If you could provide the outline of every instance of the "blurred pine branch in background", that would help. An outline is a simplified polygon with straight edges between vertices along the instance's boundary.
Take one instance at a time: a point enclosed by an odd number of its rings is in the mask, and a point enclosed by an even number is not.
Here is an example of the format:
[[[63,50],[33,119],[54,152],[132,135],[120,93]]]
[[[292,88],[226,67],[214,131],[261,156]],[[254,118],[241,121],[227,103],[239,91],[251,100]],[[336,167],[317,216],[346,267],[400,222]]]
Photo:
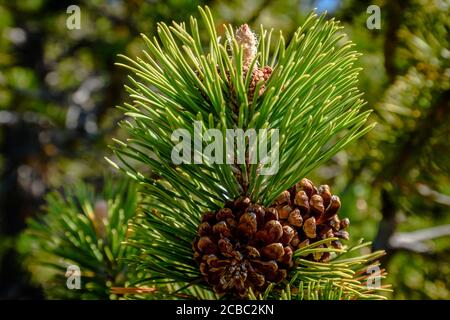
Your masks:
[[[137,207],[137,192],[135,183],[128,180],[108,179],[104,183],[103,189],[99,192],[95,192],[92,187],[82,183],[78,183],[72,187],[66,187],[63,194],[56,192],[50,193],[46,198],[46,204],[43,214],[31,219],[27,230],[20,239],[20,252],[33,276],[33,281],[43,285],[47,298],[60,299],[115,299],[110,293],[112,287],[123,286],[128,282],[128,272],[127,261],[133,252],[131,247],[124,246],[128,232],[128,221],[134,217]],[[80,270],[81,280],[80,290],[68,290],[67,284],[67,271],[69,266],[74,266]]]

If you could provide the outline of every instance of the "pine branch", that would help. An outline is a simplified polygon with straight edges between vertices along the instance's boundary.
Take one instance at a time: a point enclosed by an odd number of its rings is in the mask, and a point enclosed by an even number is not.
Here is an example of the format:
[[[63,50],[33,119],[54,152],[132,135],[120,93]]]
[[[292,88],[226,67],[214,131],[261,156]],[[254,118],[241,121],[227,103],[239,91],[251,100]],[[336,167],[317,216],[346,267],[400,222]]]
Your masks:
[[[141,183],[143,198],[137,217],[130,224],[131,235],[126,243],[139,251],[130,261],[135,274],[132,285],[158,288],[155,293],[165,295],[172,285],[180,286],[179,293],[189,295],[188,291],[197,288],[203,294],[198,297],[214,297],[211,286],[206,286],[193,254],[192,243],[197,234],[202,213],[223,208],[225,204],[247,196],[248,200],[266,206],[273,204],[283,191],[290,189],[308,173],[371,129],[374,125],[363,127],[371,111],[360,112],[364,102],[356,86],[359,69],[353,66],[359,55],[345,38],[338,23],[312,12],[287,45],[281,33],[274,51],[271,44],[272,32],[261,27],[258,48],[253,47],[256,40],[246,24],[235,32],[232,26],[225,26],[225,38],[219,37],[209,8],[200,9],[203,25],[210,40],[205,44],[201,42],[197,19],[190,18],[190,33],[184,23],[158,24],[158,39],[142,36],[147,46],[142,58],[121,56],[123,63],[117,63],[131,72],[130,85],[126,87],[132,101],[120,107],[129,118],[121,124],[129,133],[130,138],[125,141],[117,141],[112,148],[119,164],[108,160],[114,166]],[[360,273],[365,263],[380,256],[381,252],[345,260],[339,260],[346,252],[342,249],[317,247],[329,238],[298,250],[293,254],[297,265],[289,279],[297,279],[301,282],[269,286],[274,292],[267,291],[266,298],[288,297],[309,298],[380,298],[365,287]],[[195,119],[202,130],[215,129],[222,134],[224,146],[227,129],[279,129],[279,140],[269,150],[279,151],[278,170],[272,175],[262,175],[262,163],[252,163],[248,152],[233,148],[233,164],[211,162],[173,164],[172,159],[173,147],[172,132],[182,129],[186,135],[195,136]],[[322,266],[312,265],[302,255],[321,255],[330,253],[340,262],[327,263]],[[207,147],[207,141],[195,142],[189,156],[201,156],[195,147]],[[141,168],[149,169],[159,178],[149,179]],[[276,138],[272,130],[262,139],[266,142]],[[244,164],[236,161],[242,155],[246,159]]]
[[[114,299],[115,295],[110,295],[110,286],[125,285],[128,277],[128,268],[125,259],[131,255],[134,250],[123,246],[122,242],[127,238],[128,220],[134,216],[137,202],[137,193],[133,182],[123,180],[121,181],[107,181],[101,193],[95,193],[92,187],[81,183],[75,186],[66,188],[64,194],[53,192],[47,196],[47,204],[44,210],[44,215],[30,220],[29,225],[22,237],[22,246],[33,275],[36,281],[43,285],[48,298],[103,299]],[[75,265],[79,267],[81,272],[81,290],[69,290],[66,285],[66,270],[69,265]]]
[[[148,48],[143,57],[134,59],[122,56],[124,63],[117,63],[133,73],[127,90],[134,101],[121,107],[131,120],[121,124],[130,132],[130,139],[112,147],[121,163],[121,168],[134,178],[149,184],[141,173],[127,163],[132,159],[142,163],[165,180],[166,185],[157,185],[164,188],[164,194],[170,193],[179,201],[192,202],[186,194],[194,195],[205,207],[195,208],[191,213],[219,207],[223,203],[245,193],[255,200],[269,205],[278,195],[354,140],[372,128],[363,126],[370,112],[359,112],[364,103],[356,87],[358,69],[353,66],[359,54],[351,49],[351,42],[344,42],[338,23],[333,20],[324,21],[324,15],[311,14],[304,25],[300,27],[286,47],[284,38],[280,35],[276,50],[271,53],[271,32],[261,28],[258,54],[254,58],[261,66],[270,65],[273,70],[262,95],[249,100],[249,77],[244,78],[242,63],[243,52],[236,39],[231,26],[226,27],[226,41],[221,40],[216,33],[210,10],[200,9],[203,22],[210,39],[205,47],[200,41],[197,19],[190,18],[191,33],[183,23],[168,26],[163,23],[158,24],[159,41],[143,36]],[[207,163],[191,165],[183,164],[177,166],[170,164],[173,145],[171,135],[175,129],[185,129],[193,136],[194,130],[193,119],[201,121],[203,129],[217,129],[224,133],[227,128],[256,129],[280,129],[279,151],[279,171],[273,176],[260,174],[261,164],[234,165]],[[237,111],[229,104],[239,106]],[[162,197],[156,196],[160,202],[164,202]]]

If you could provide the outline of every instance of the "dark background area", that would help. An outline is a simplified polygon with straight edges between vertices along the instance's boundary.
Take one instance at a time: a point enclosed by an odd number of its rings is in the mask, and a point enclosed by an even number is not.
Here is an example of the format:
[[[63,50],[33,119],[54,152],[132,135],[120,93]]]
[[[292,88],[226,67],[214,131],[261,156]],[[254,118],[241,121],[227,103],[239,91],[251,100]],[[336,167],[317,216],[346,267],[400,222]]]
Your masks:
[[[366,93],[367,108],[375,109],[371,120],[379,123],[375,129],[314,173],[314,180],[330,184],[343,201],[343,214],[351,218],[353,239],[363,238],[374,241],[374,249],[386,248],[388,255],[383,263],[389,273],[388,281],[395,290],[389,297],[399,299],[450,299],[450,293],[450,129],[449,90],[450,67],[448,1],[415,0],[395,1],[296,1],[292,0],[228,1],[137,0],[73,1],[22,0],[23,1],[0,1],[0,299],[43,299],[38,276],[28,268],[17,248],[18,238],[25,227],[27,217],[38,215],[46,192],[82,179],[95,182],[110,169],[103,157],[110,154],[107,147],[112,137],[124,135],[116,125],[121,115],[114,107],[123,102],[126,73],[114,65],[117,53],[138,56],[144,47],[138,33],[154,36],[157,22],[186,21],[190,15],[198,16],[197,5],[209,5],[214,13],[218,28],[223,23],[239,24],[247,23],[256,30],[260,24],[282,30],[287,40],[312,9],[325,10],[342,22],[349,37],[363,55],[361,59],[360,89]],[[67,9],[73,3],[81,9],[81,29],[71,31],[66,27]],[[381,9],[381,29],[367,29],[366,21],[371,14],[366,9],[373,3]]]

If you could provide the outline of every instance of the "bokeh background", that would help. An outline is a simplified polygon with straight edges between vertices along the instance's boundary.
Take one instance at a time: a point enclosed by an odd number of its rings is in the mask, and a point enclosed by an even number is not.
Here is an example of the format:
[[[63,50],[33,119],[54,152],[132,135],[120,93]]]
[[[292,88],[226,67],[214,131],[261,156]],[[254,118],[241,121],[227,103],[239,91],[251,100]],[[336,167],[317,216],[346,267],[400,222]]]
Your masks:
[[[373,248],[387,250],[388,254],[383,263],[389,274],[387,281],[392,284],[394,292],[388,297],[398,299],[450,299],[450,125],[449,91],[450,85],[449,0],[403,0],[399,1],[333,0],[306,1],[290,0],[216,1],[150,0],[68,1],[30,0],[0,2],[0,299],[43,299],[40,284],[34,281],[17,243],[28,217],[39,215],[47,191],[84,180],[100,185],[104,174],[111,170],[102,157],[111,153],[107,147],[113,136],[122,135],[116,124],[121,115],[114,107],[123,102],[126,72],[114,66],[117,54],[139,55],[144,46],[138,34],[154,35],[157,21],[184,21],[191,15],[198,16],[197,5],[208,5],[214,13],[219,30],[222,23],[240,24],[247,23],[255,29],[260,24],[282,30],[288,39],[312,8],[325,11],[342,22],[349,37],[363,55],[359,63],[362,68],[360,86],[368,103],[366,107],[375,110],[370,121],[378,122],[376,129],[336,156],[327,164],[312,174],[312,179],[331,185],[334,192],[342,197],[342,215],[351,218],[353,240],[362,237],[373,242]],[[69,31],[66,26],[67,8],[74,3],[81,8],[81,29]],[[381,8],[381,28],[372,30],[366,28],[367,8],[374,3]]]

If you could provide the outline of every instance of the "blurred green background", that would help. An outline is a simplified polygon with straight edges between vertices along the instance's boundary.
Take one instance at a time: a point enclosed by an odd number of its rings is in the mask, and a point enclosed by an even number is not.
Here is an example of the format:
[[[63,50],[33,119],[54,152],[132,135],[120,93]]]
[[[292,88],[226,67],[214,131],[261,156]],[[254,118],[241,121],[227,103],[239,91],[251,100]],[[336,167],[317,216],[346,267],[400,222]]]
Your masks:
[[[367,107],[375,110],[370,119],[379,123],[374,130],[311,175],[312,180],[331,185],[334,193],[340,195],[343,203],[342,215],[351,218],[353,239],[364,238],[372,241],[375,249],[384,248],[389,253],[383,263],[389,274],[387,282],[392,284],[394,292],[388,297],[398,299],[450,299],[450,127],[449,90],[450,86],[449,1],[427,0],[379,1],[354,0],[282,1],[273,0],[235,1],[130,0],[88,1],[5,0],[0,2],[0,249],[0,299],[38,299],[44,297],[39,284],[31,280],[30,270],[17,250],[18,235],[24,228],[27,217],[38,215],[44,196],[48,191],[83,179],[99,186],[105,173],[111,170],[102,156],[110,154],[107,147],[112,137],[124,135],[116,126],[121,114],[114,107],[123,102],[126,72],[114,66],[117,54],[139,55],[144,46],[138,34],[154,35],[157,21],[186,21],[190,15],[198,16],[197,5],[208,5],[214,13],[219,29],[222,23],[247,24],[256,29],[260,24],[282,30],[288,39],[312,9],[325,10],[342,22],[349,37],[363,55],[359,63],[363,69],[360,76],[360,89],[366,93]],[[66,27],[67,9],[73,3],[81,9],[81,29],[71,31]],[[371,14],[366,10],[372,3],[380,7],[382,28],[370,30],[365,23]]]

